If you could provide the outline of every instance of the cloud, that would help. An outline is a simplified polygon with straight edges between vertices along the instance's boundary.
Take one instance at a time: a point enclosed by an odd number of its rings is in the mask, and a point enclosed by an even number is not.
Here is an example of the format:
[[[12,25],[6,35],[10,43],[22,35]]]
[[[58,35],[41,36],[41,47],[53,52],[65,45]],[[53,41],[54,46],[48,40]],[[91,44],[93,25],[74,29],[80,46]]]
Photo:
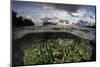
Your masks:
[[[75,5],[75,6],[67,4],[68,5],[64,4],[56,4],[44,3],[43,6],[44,4],[45,8],[51,8],[52,7],[54,9],[63,10],[69,12],[77,12],[77,10],[81,7],[83,6],[81,6]]]
[[[29,16],[29,15],[33,17],[34,19],[35,17],[36,22],[40,22],[40,18],[43,16],[45,16],[49,17],[62,19],[69,20],[74,23],[75,23],[79,20],[83,19],[88,21],[92,19],[93,20],[95,21],[95,7],[91,6],[77,5],[62,4],[47,3],[33,2],[34,3],[26,2],[22,3],[24,2],[17,2],[15,5],[15,3],[13,4],[17,7],[16,8],[14,7],[15,10],[18,11],[18,14],[24,16]],[[26,6],[23,6],[24,5]]]
[[[56,8],[55,5],[45,4],[46,5],[42,5],[43,12],[42,10],[41,15],[41,16],[45,16],[55,18],[55,17],[61,19],[68,20],[73,23],[76,23],[80,20],[85,20],[90,22],[94,22],[96,20],[94,19],[93,18],[93,16],[91,16],[92,11],[91,13],[88,13],[86,9],[87,8],[80,8],[80,5],[79,7],[77,6],[78,7],[73,6],[75,7],[71,6],[69,8],[69,4],[68,7],[66,4],[66,9],[64,6],[63,8],[64,4],[62,7],[60,5],[58,9],[56,4]],[[91,19],[90,17],[91,17],[92,17]],[[82,7],[82,6],[81,5],[81,7]],[[71,12],[70,13],[70,11],[71,11]]]

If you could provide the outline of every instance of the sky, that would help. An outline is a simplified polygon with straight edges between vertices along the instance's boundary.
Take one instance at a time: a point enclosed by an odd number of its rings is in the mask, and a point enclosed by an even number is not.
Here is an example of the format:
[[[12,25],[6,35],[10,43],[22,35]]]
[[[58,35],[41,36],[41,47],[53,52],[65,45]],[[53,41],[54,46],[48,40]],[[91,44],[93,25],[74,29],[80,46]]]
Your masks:
[[[17,12],[17,16],[27,16],[25,17],[31,16],[33,20],[34,20],[36,24],[40,24],[41,23],[41,19],[39,18],[44,17],[56,18],[61,19],[68,20],[73,23],[77,23],[80,19],[81,20],[87,21],[92,23],[95,22],[95,13],[96,15],[95,10],[96,12],[95,8],[96,8],[95,6],[83,5],[79,5],[65,4],[50,3],[36,2],[21,1],[12,1],[11,9],[16,12]]]

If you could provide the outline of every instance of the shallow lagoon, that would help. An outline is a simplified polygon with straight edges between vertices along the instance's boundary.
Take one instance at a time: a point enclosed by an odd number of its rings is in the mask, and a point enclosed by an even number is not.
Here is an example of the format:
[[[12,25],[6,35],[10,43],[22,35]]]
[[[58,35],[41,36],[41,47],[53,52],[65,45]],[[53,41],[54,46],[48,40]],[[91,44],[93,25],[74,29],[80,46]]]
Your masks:
[[[13,49],[13,65],[25,65],[36,64],[34,65],[39,64],[45,64],[62,63],[67,63],[78,62],[95,61],[96,59],[96,51],[95,34],[95,29],[91,28],[81,28],[75,27],[71,28],[73,27],[60,28],[50,27],[51,28],[42,27],[38,26],[36,27],[30,26],[32,27],[24,27],[14,28],[13,31],[13,42],[12,40],[13,47],[12,45]],[[77,51],[77,53],[73,52],[76,51]],[[68,50],[67,52],[64,50]],[[76,48],[77,46],[77,50]],[[70,52],[71,50],[71,54]]]

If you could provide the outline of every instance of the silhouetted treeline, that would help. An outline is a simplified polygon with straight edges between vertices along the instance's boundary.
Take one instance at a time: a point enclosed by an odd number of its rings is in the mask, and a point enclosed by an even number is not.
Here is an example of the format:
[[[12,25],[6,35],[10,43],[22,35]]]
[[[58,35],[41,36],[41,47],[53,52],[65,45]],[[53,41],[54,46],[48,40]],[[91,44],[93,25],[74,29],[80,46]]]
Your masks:
[[[35,25],[33,21],[29,19],[26,18],[26,19],[21,16],[17,17],[17,12],[12,11],[12,26],[15,27],[30,26],[34,26]]]

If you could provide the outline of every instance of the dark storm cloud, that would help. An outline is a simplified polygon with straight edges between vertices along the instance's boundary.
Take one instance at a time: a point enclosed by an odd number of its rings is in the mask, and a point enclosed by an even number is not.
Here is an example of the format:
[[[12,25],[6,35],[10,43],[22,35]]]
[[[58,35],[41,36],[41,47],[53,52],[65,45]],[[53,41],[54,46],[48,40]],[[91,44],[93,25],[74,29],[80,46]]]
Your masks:
[[[56,3],[55,8],[62,10],[64,10],[68,12],[77,12],[77,10],[81,7],[77,6],[69,5],[61,4],[57,4]],[[60,8],[59,9],[59,7],[60,7]]]
[[[69,12],[77,12],[77,10],[79,10],[81,8],[85,8],[85,9],[93,12],[94,13],[96,12],[92,10],[96,10],[92,7],[94,6],[85,5],[81,5],[69,4],[63,4],[59,3],[61,4],[57,3],[53,3],[39,2],[26,2],[24,1],[22,2],[21,1],[16,4],[19,6],[19,4],[17,4],[21,2],[22,4],[21,5],[23,4],[22,9],[23,7],[23,6],[27,6],[27,4],[31,7],[37,7],[41,8],[42,7],[41,6],[45,5],[44,6],[52,7],[59,10],[63,10]],[[28,4],[29,3],[31,4]],[[39,7],[39,6],[40,6],[40,7]]]
[[[89,11],[93,11],[91,12],[95,13],[95,6],[89,5],[81,5],[69,4],[65,4],[53,3],[43,3],[47,5],[45,6],[51,6],[55,8],[55,9],[62,10],[69,12],[77,12],[78,9],[79,11],[80,7],[82,9],[83,8]]]
[[[51,6],[55,8],[56,9],[60,10],[64,10],[68,12],[77,12],[78,9],[82,7],[83,6],[76,5],[72,6],[74,5],[66,4],[68,5],[64,4],[60,4],[56,3],[57,4],[45,3],[47,4],[43,3],[47,6]]]

